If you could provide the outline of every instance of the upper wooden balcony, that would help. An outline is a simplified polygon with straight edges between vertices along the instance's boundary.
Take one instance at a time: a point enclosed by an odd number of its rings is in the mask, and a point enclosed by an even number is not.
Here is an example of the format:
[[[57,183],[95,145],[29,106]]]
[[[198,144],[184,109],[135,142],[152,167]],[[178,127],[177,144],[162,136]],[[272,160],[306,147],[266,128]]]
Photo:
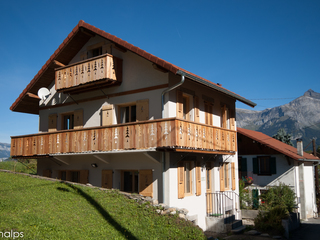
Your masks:
[[[122,60],[109,54],[105,54],[97,57],[92,58],[79,62],[56,69],[55,74],[55,84],[56,90],[68,93],[79,93],[84,91],[93,90],[98,88],[105,87],[116,84],[121,84],[122,80]]]
[[[237,148],[236,144],[236,131],[183,120],[174,118],[164,119],[137,122],[92,128],[86,128],[60,131],[21,136],[17,136],[11,137],[11,155],[13,158],[26,157],[37,157],[48,156],[52,154],[62,154],[117,151],[124,150],[140,150],[154,148],[161,150],[186,151],[221,154],[234,154]]]

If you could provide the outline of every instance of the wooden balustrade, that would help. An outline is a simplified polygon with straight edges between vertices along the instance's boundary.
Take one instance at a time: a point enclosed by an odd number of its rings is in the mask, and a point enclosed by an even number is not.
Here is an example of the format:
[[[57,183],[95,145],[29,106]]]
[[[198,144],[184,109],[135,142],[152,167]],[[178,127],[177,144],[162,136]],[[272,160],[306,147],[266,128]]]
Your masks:
[[[63,67],[57,69],[55,73],[55,82],[56,90],[70,90],[81,87],[82,84],[86,86],[91,83],[96,85],[98,80],[107,80],[100,82],[100,84],[113,83],[117,82],[121,84],[122,78],[122,60],[109,54],[105,54],[100,56],[83,61]]]
[[[98,152],[124,150],[158,148],[187,149],[192,149],[201,151],[236,152],[236,131],[221,128],[172,118],[170,119],[163,119],[114,125],[103,127],[78,129],[36,134],[32,135],[11,137],[11,156],[16,157],[43,156],[51,154],[70,153]]]

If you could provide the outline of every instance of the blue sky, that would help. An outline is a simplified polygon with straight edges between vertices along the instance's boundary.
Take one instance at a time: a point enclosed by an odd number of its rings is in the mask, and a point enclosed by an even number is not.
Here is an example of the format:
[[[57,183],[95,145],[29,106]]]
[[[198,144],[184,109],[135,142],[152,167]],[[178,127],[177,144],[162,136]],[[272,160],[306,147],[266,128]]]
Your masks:
[[[300,96],[309,89],[320,92],[320,1],[316,0],[300,1],[286,0],[237,0],[157,1],[126,1],[122,0],[112,1],[29,1],[1,0],[0,5],[1,12],[0,19],[1,26],[0,39],[0,99],[1,103],[0,142],[10,143],[10,136],[34,133],[38,132],[38,116],[12,112],[8,109],[26,86],[81,19],[91,24],[180,67],[216,83],[220,83],[224,87],[258,104],[253,110],[262,110],[284,104]],[[237,107],[251,109],[251,108],[237,102]]]

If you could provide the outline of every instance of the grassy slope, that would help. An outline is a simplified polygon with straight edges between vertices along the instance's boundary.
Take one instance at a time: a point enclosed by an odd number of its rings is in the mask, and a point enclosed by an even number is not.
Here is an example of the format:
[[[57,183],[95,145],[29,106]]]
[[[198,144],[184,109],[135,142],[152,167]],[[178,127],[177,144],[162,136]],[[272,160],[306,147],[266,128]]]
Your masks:
[[[199,228],[194,226],[189,222],[180,219],[176,216],[163,216],[156,213],[153,207],[148,207],[136,203],[132,200],[128,199],[114,190],[106,191],[102,191],[96,188],[91,188],[83,186],[38,179],[22,175],[0,172],[0,232],[11,231],[24,232],[24,239],[136,239],[204,239],[204,235]]]
[[[37,160],[33,159],[29,160],[22,160],[16,161],[18,160],[12,160],[1,162],[0,163],[0,169],[9,170],[9,171],[25,173],[32,174],[36,174],[37,172]]]

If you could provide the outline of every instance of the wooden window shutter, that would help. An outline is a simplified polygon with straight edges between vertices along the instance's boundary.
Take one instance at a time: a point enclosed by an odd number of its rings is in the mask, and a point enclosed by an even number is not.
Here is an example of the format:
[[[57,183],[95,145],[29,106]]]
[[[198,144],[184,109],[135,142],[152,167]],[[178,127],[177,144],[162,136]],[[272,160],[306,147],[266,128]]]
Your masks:
[[[182,91],[177,90],[176,109],[177,107],[177,118],[181,118],[182,120],[183,116],[183,95]]]
[[[270,160],[270,170],[271,174],[276,174],[276,158],[275,157],[271,157]]]
[[[177,172],[178,170],[178,197],[179,199],[184,198],[185,191],[184,176],[184,166],[183,162],[179,162],[178,165]]]
[[[247,158],[241,158],[241,176],[238,177],[247,176]]]
[[[227,109],[225,104],[224,104],[221,109],[221,120],[222,122],[221,127],[223,128],[227,128]]]
[[[48,132],[58,131],[57,130],[57,114],[51,114],[49,115],[48,124]]]
[[[194,103],[195,117],[194,121],[198,123],[200,122],[200,117],[199,102],[199,98],[200,97],[196,96],[194,98]]]
[[[113,171],[111,170],[102,170],[102,181],[101,185],[103,188],[112,189],[113,185]]]
[[[211,125],[213,125],[213,106],[214,105],[210,104],[208,106],[208,116],[209,120],[208,124]]]
[[[146,196],[153,197],[153,173],[151,169],[147,170],[139,170],[139,194]]]
[[[219,173],[220,177],[220,191],[225,191],[224,175],[224,171],[225,165],[221,165],[220,170],[219,169],[220,175]]]
[[[232,190],[235,190],[236,188],[236,183],[235,179],[236,181],[235,172],[235,164],[233,161],[231,164],[231,169],[232,183]]]
[[[114,106],[111,103],[110,105],[106,105],[102,106],[102,126],[105,126],[112,125],[113,121]]]
[[[87,170],[80,170],[80,174],[79,183],[86,184],[88,183],[88,177],[89,171]]]
[[[43,170],[43,176],[46,177],[51,178],[51,170],[47,169],[45,170]]]
[[[196,164],[196,196],[202,195],[201,194],[201,166],[199,161],[197,161]]]
[[[259,173],[258,158],[253,158],[253,174],[258,174]]]
[[[74,115],[74,129],[78,129],[83,127],[83,110],[81,109],[77,110],[75,110]]]
[[[136,103],[136,117],[137,121],[142,121],[149,120],[149,99],[146,99],[142,100],[138,100]]]
[[[230,110],[230,128],[231,130],[235,130],[235,111],[234,110]]]

